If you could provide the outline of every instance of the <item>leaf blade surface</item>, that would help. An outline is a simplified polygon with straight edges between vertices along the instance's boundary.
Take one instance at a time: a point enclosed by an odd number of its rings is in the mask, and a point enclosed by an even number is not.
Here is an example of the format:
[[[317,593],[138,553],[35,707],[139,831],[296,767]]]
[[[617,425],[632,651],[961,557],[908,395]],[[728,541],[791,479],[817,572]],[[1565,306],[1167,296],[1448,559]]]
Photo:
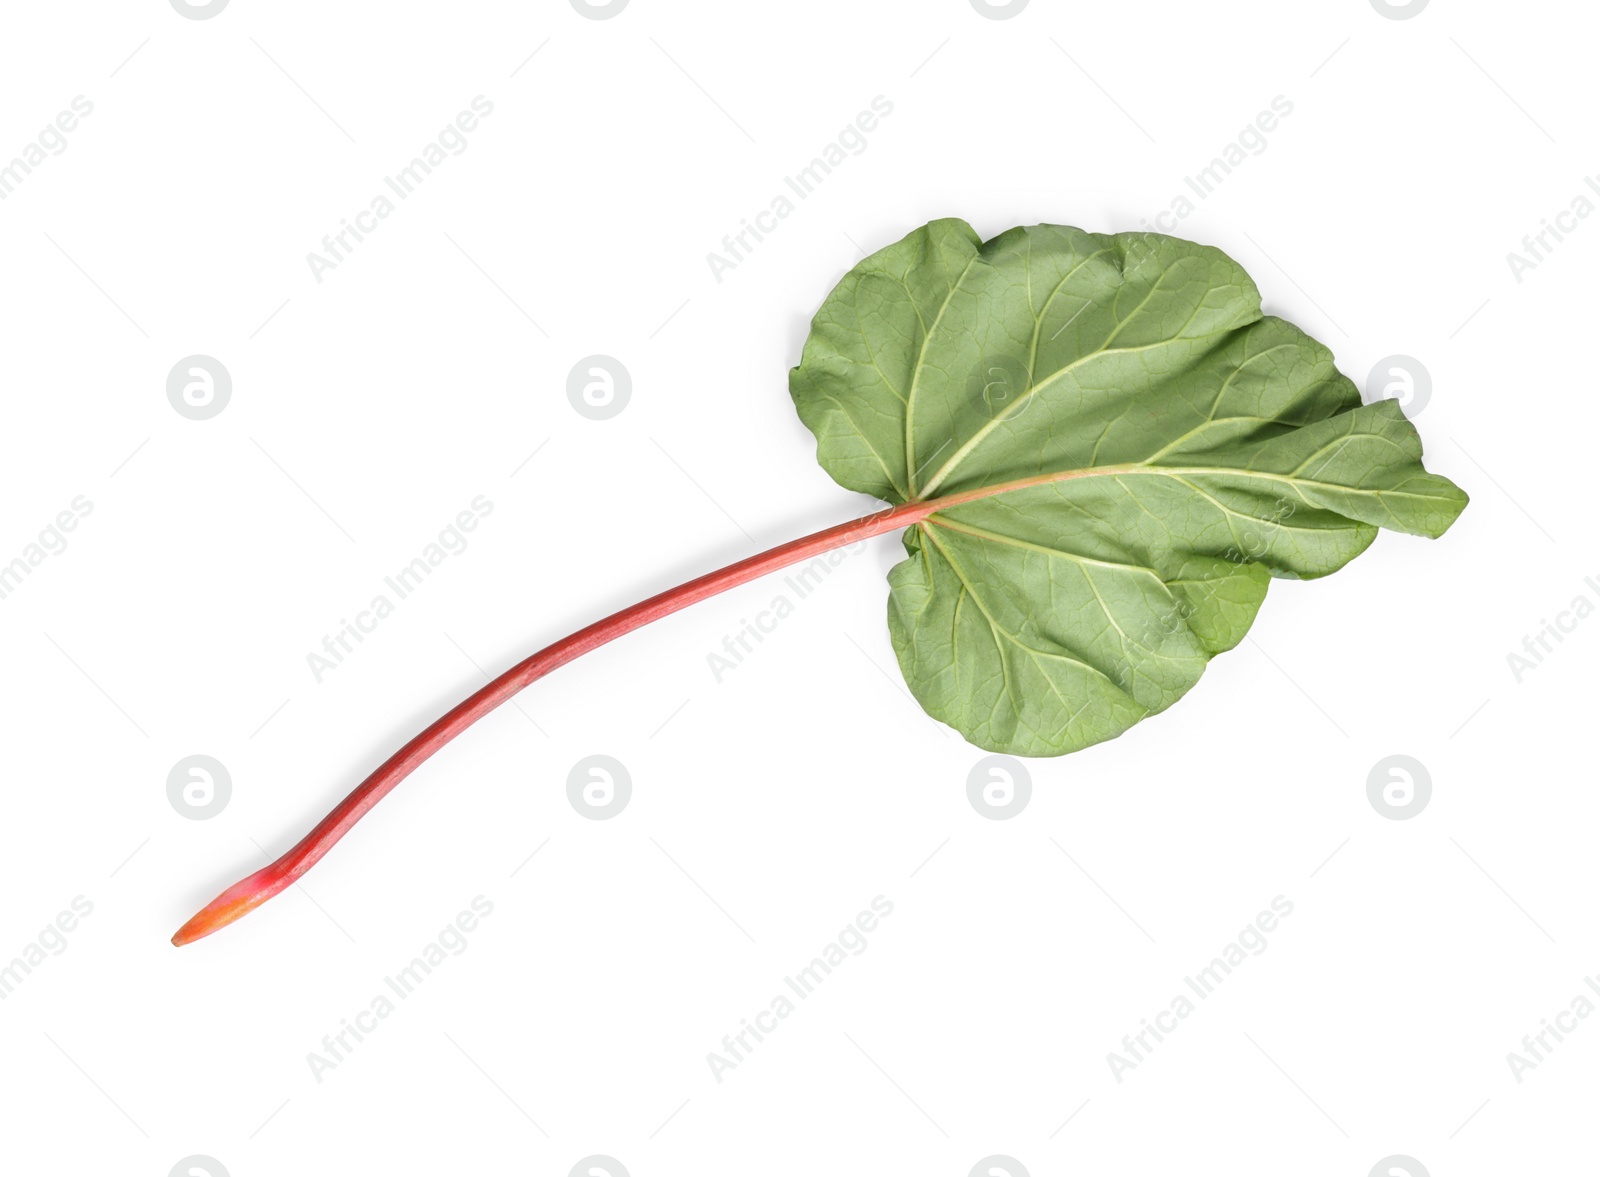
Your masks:
[[[1365,406],[1326,348],[1282,319],[1262,316],[1259,292],[1242,268],[1217,249],[1154,234],[1099,235],[1057,225],[1016,229],[984,243],[964,221],[936,221],[863,261],[840,283],[819,311],[790,386],[798,411],[818,440],[818,460],[841,485],[896,503],[950,500],[905,534],[908,558],[890,573],[890,634],[909,687],[926,709],[984,749],[1053,756],[1108,739],[1174,702],[1196,683],[1210,657],[1237,646],[1260,608],[1270,576],[1312,578],[1334,572],[1370,545],[1381,527],[1432,537],[1443,533],[1467,502],[1459,488],[1422,468],[1420,438],[1392,400]]]

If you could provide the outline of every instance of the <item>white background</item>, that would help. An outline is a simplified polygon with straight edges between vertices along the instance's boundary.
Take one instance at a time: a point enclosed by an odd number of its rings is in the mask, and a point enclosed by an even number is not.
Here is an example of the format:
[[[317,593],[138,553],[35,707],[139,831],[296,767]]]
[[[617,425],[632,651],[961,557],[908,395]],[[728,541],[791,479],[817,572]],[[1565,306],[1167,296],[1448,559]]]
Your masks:
[[[7,785],[0,831],[0,963],[22,952],[80,894],[94,910],[0,1005],[0,1172],[163,1175],[193,1153],[253,1175],[486,1171],[564,1176],[581,1156],[614,1156],[632,1175],[966,1173],[994,1153],[1039,1174],[1201,1172],[1364,1177],[1382,1156],[1413,1156],[1434,1176],[1588,1171],[1600,1023],[1592,1018],[1518,1084],[1505,1059],[1600,971],[1594,908],[1593,670],[1600,620],[1588,619],[1518,684],[1506,656],[1600,577],[1584,470],[1593,458],[1596,217],[1517,282],[1505,260],[1594,173],[1593,18],[1585,7],[1437,1],[1412,20],[1385,19],[1367,2],[1097,5],[1036,0],[1012,20],[985,19],[965,0],[747,5],[636,0],[614,20],[583,19],[565,0],[444,6],[237,1],[208,21],[147,1],[8,5],[0,45],[0,163],[83,95],[95,109],[0,205],[0,564],[20,555],[77,495],[94,509],[0,606]],[[761,581],[648,628],[544,680],[417,772],[295,889],[216,937],[177,951],[167,936],[216,891],[281,852],[407,736],[499,669],[601,614],[769,545],[873,509],[824,475],[785,392],[811,313],[854,261],[935,216],[964,216],[987,238],[1021,222],[1138,229],[1280,94],[1294,111],[1175,231],[1233,253],[1279,312],[1327,342],[1357,383],[1386,355],[1416,356],[1434,383],[1417,421],[1431,465],[1474,497],[1441,542],[1390,535],[1329,581],[1275,585],[1253,632],[1182,704],[1106,746],[1031,766],[1033,800],[1015,819],[987,821],[965,796],[977,751],[924,717],[902,688],[883,622],[892,538],[850,558],[721,684],[706,657],[784,588]],[[479,494],[495,509],[456,555],[319,684],[305,658]],[[1119,1084],[1105,1058],[1280,894],[1295,911],[1211,999]],[[895,912],[748,1060],[716,1082],[705,1059],[880,894]],[[480,94],[495,110],[422,187],[319,284],[305,259]],[[319,1083],[306,1059],[479,894],[494,908],[455,955]],[[741,266],[715,281],[705,259],[881,94],[894,112]],[[617,356],[633,375],[632,401],[614,420],[586,420],[567,402],[567,371],[592,352]],[[597,752],[628,766],[633,801],[610,822],[584,819],[566,799],[568,769]],[[212,421],[184,419],[166,401],[168,370],[196,352],[227,365],[234,396]],[[166,798],[168,770],[197,752],[228,766],[233,799],[213,820],[186,820]],[[1372,765],[1398,752],[1426,765],[1434,796],[1420,817],[1388,821],[1366,798]]]

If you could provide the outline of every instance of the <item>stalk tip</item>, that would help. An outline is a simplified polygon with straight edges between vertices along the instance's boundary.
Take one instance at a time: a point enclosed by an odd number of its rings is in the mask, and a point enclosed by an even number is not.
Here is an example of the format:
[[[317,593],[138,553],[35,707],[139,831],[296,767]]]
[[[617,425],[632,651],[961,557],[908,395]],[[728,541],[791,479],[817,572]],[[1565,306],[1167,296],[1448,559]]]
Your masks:
[[[292,879],[279,877],[268,867],[235,884],[220,894],[185,923],[171,938],[171,943],[178,948],[203,938],[236,921],[285,888]]]

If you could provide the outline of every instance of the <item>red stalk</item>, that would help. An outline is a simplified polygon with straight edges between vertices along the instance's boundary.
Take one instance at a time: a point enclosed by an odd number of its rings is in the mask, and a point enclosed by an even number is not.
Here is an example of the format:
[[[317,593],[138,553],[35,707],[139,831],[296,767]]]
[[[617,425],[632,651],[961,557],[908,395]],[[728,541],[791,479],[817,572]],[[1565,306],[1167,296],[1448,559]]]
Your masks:
[[[397,751],[337,805],[311,832],[280,858],[225,890],[179,929],[172,938],[173,945],[184,946],[227,926],[291,885],[322,858],[376,803],[447,743],[530,684],[568,662],[642,626],[698,602],[795,563],[905,526],[916,525],[938,510],[1007,491],[1088,475],[1132,472],[1128,465],[1077,470],[1028,478],[888,509],[797,539],[682,584],[585,627],[516,664],[443,715]]]
[[[279,859],[227,889],[179,929],[171,941],[181,947],[232,923],[292,884],[330,850],[373,806],[431,756],[473,724],[538,679],[574,659],[659,618],[787,566],[920,520],[934,509],[930,504],[917,503],[878,513],[793,541],[680,585],[587,626],[518,663],[447,712],[402,747],[341,801],[311,832]]]

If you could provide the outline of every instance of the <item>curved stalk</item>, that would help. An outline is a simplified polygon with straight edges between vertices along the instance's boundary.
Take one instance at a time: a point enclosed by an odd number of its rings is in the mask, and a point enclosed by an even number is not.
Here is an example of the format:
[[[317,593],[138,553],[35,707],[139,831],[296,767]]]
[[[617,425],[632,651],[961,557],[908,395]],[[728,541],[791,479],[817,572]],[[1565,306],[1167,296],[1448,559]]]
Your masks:
[[[640,627],[700,601],[806,559],[919,521],[935,508],[919,503],[877,513],[803,537],[690,581],[602,619],[545,648],[510,668],[447,712],[392,755],[347,796],[309,834],[276,861],[228,888],[180,928],[171,941],[180,947],[208,935],[233,922],[282,891],[318,862],[376,803],[452,739],[532,683],[561,666]]]
[[[788,566],[844,546],[921,522],[936,511],[1005,492],[1078,477],[1132,472],[1133,466],[1120,465],[1052,473],[901,505],[797,539],[682,584],[585,627],[518,663],[447,712],[398,750],[344,798],[314,829],[280,858],[223,891],[174,934],[172,944],[187,945],[229,925],[288,887],[321,859],[374,805],[447,743],[530,684],[563,665],[642,626],[698,602]]]

